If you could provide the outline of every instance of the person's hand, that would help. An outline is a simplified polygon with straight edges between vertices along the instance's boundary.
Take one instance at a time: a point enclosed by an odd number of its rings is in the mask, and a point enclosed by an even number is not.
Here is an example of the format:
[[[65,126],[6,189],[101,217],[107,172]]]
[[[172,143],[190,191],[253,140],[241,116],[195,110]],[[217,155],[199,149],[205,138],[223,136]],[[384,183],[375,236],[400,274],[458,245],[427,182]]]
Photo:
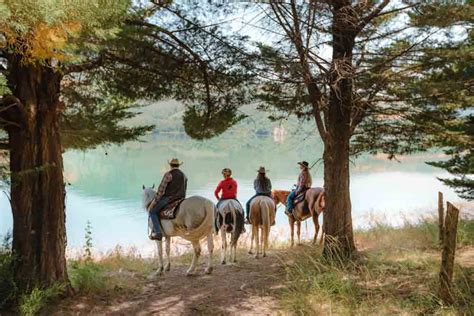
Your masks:
[[[147,210],[148,212],[148,213],[153,209],[156,204],[156,199],[154,199],[150,204]]]

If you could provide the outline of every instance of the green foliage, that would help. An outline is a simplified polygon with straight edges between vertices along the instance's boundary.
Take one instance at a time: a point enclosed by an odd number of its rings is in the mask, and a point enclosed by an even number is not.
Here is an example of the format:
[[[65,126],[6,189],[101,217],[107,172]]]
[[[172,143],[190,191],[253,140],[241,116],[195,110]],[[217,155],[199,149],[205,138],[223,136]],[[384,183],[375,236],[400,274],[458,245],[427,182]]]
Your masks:
[[[92,258],[92,249],[93,245],[92,232],[92,226],[90,221],[87,221],[84,238],[85,242],[84,247],[84,255],[83,260],[72,261],[68,270],[71,282],[74,289],[82,294],[87,294],[98,293],[106,289],[106,282],[104,267],[99,264],[94,262]]]
[[[221,134],[232,126],[236,124],[246,117],[243,114],[237,115],[237,108],[221,108],[218,110],[214,111],[206,109],[200,109],[200,107],[192,106],[187,108],[183,116],[183,121],[186,133],[191,137],[199,140],[208,139]]]
[[[5,49],[10,53],[23,55],[24,60],[30,62],[45,61],[51,58],[55,58],[59,60],[76,62],[91,54],[102,41],[113,36],[118,30],[118,24],[131,3],[127,0],[99,1],[95,0],[73,1],[41,0],[6,0],[1,3],[0,28],[4,37],[0,44],[0,49]]]
[[[75,290],[82,294],[90,294],[99,293],[103,291],[107,288],[107,279],[104,268],[101,265],[90,260],[84,261],[73,261],[70,265],[68,271],[70,280],[72,285]]]
[[[0,247],[0,310],[2,309],[16,297],[18,290],[14,280],[14,275],[13,271],[15,260],[15,258],[11,250],[11,239],[12,237],[10,233],[7,233],[4,237],[2,244]]]
[[[410,26],[419,34],[428,33],[430,40],[421,41],[420,36],[407,40],[398,40],[386,49],[391,55],[397,55],[401,51],[408,49],[418,41],[417,49],[413,49],[405,63],[383,65],[385,70],[379,80],[383,80],[385,75],[392,77],[386,87],[387,94],[391,96],[384,112],[378,112],[385,117],[392,117],[391,121],[376,116],[364,119],[354,141],[357,151],[367,150],[373,153],[381,151],[391,155],[409,153],[435,146],[443,148],[451,158],[447,161],[428,163],[434,166],[444,168],[455,177],[448,179],[439,179],[446,184],[454,188],[461,198],[474,199],[474,160],[472,150],[474,146],[474,119],[470,113],[474,99],[471,82],[474,74],[473,24],[474,6],[471,0],[459,2],[446,2],[436,5],[425,3],[409,14]],[[380,58],[372,59],[378,63]]]
[[[64,285],[60,284],[56,284],[46,289],[34,288],[30,293],[22,295],[19,306],[20,314],[26,316],[31,316],[36,315],[50,302],[59,296],[63,294],[65,289]]]
[[[92,226],[90,221],[87,221],[86,227],[85,230],[85,238],[84,253],[84,257],[86,261],[91,261],[92,259],[92,249],[93,245],[92,238]]]
[[[455,133],[457,137],[453,137],[448,139],[444,138],[440,142],[446,146],[449,146],[445,152],[451,157],[448,161],[428,162],[430,165],[447,170],[455,178],[442,179],[438,179],[447,185],[454,188],[457,194],[461,197],[468,200],[474,200],[474,116],[471,115],[466,117],[461,118],[459,123],[454,126],[448,126],[447,128],[450,132]]]

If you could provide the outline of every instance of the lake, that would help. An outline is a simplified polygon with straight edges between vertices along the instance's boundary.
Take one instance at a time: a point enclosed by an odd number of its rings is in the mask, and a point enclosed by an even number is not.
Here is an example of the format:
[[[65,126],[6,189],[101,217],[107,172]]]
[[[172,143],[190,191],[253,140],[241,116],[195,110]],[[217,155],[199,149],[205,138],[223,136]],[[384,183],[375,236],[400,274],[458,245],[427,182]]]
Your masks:
[[[238,196],[243,204],[253,193],[253,180],[260,165],[265,166],[275,189],[290,189],[295,182],[299,171],[296,161],[305,160],[312,164],[322,157],[322,145],[315,133],[312,123],[305,123],[303,131],[294,127],[300,123],[293,121],[278,123],[264,121],[246,120],[223,135],[203,142],[192,140],[180,131],[163,131],[161,124],[157,124],[157,130],[143,138],[142,142],[130,142],[120,146],[109,146],[87,151],[69,151],[64,154],[64,173],[67,184],[67,227],[68,249],[82,248],[87,221],[92,222],[94,247],[103,251],[114,248],[118,244],[124,247],[135,247],[144,254],[152,251],[154,244],[147,239],[147,216],[141,205],[142,184],[150,186],[154,183],[158,185],[171,157],[177,157],[184,162],[182,169],[188,177],[188,195],[202,195],[215,201],[213,195],[214,189],[221,177],[220,170],[225,167],[231,168],[239,185]],[[351,194],[355,227],[364,227],[376,218],[395,224],[401,223],[406,219],[415,219],[434,212],[437,202],[437,191],[444,191],[446,199],[461,203],[454,192],[435,179],[447,175],[444,171],[427,165],[425,161],[440,159],[442,155],[432,153],[403,157],[400,162],[390,161],[381,156],[362,156],[354,160],[351,166]],[[7,196],[3,193],[0,199],[0,236],[12,228],[12,218]],[[288,238],[287,219],[281,206],[277,213],[277,229],[279,238]],[[323,186],[322,162],[318,162],[311,171],[314,186]],[[166,119],[168,123],[181,113],[178,106]],[[308,231],[302,230],[306,236],[311,233],[312,224],[308,224]],[[473,208],[472,204],[463,203],[464,207]],[[262,129],[263,121],[266,127]]]

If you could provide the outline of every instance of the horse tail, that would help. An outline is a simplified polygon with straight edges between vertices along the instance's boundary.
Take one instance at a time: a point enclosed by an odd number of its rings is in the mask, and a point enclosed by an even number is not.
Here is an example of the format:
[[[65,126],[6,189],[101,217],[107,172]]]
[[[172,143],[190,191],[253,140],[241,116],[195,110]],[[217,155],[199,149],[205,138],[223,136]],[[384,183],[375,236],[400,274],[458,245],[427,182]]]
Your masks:
[[[234,221],[233,226],[234,232],[233,232],[231,241],[230,245],[232,246],[236,245],[240,235],[242,234],[244,227],[244,220],[243,209],[242,212],[238,209],[232,208],[233,217]]]
[[[205,212],[205,216],[201,224],[196,228],[191,231],[185,233],[183,237],[187,240],[192,241],[190,242],[196,241],[200,241],[204,237],[211,233],[216,233],[215,221],[215,217],[216,207],[214,203],[208,199],[204,199],[203,205]]]
[[[214,233],[217,234],[218,234],[219,230],[220,230],[221,222],[223,219],[216,205],[214,205],[214,218],[215,216],[214,225]]]
[[[268,201],[265,199],[263,199],[260,203],[260,211],[262,223],[262,225],[268,234],[270,227],[270,207]]]
[[[321,214],[324,210],[325,206],[325,193],[323,189],[318,195],[316,199],[311,207],[312,210],[317,212],[317,214]]]

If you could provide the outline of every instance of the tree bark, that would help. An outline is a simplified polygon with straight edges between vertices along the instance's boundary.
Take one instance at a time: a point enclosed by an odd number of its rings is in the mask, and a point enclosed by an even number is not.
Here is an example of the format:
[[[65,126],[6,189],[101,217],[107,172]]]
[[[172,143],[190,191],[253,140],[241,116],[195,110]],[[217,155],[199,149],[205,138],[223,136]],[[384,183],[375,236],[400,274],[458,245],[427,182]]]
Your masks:
[[[21,291],[28,291],[35,287],[46,287],[58,282],[66,284],[66,290],[70,290],[66,269],[65,248],[66,242],[65,219],[65,188],[63,178],[63,166],[58,121],[62,106],[59,98],[61,74],[48,65],[23,63],[20,56],[9,56],[9,74],[7,79],[10,89],[19,102],[5,113],[9,120],[15,122],[6,127],[9,136],[11,180],[11,204],[13,215],[13,251],[19,257],[15,269],[15,277]]]
[[[326,197],[326,209],[324,221],[326,237],[323,254],[328,255],[337,255],[341,257],[350,257],[355,248],[353,236],[350,193],[350,177],[349,164],[351,129],[351,120],[353,79],[354,71],[352,63],[352,51],[354,46],[356,30],[356,17],[351,9],[350,1],[333,1],[333,22],[332,26],[333,40],[333,46],[332,63],[330,77],[330,94],[327,115],[327,136],[323,158],[325,167],[324,174]]]

